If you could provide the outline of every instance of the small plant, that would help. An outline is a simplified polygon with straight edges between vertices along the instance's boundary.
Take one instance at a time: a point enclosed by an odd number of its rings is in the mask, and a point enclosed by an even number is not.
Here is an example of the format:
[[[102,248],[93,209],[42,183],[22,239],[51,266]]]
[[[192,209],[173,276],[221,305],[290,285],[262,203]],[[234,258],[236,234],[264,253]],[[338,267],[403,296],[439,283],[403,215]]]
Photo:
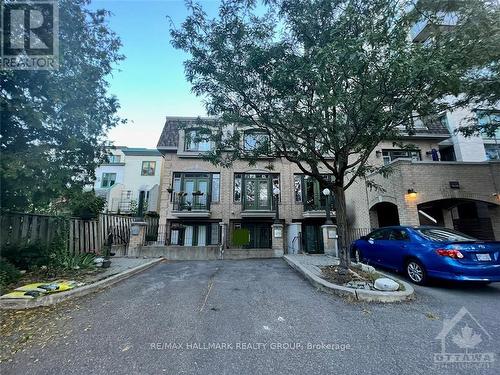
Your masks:
[[[17,281],[21,276],[20,272],[14,265],[3,259],[0,259],[0,294],[3,294],[7,286]]]

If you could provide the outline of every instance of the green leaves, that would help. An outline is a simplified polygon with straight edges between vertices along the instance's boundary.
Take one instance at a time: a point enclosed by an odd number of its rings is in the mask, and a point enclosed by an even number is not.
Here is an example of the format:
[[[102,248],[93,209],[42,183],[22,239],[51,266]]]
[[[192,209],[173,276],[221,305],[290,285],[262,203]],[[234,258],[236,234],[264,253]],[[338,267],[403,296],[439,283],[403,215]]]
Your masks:
[[[102,10],[93,12],[87,9],[88,0],[64,0],[59,2],[60,27],[60,69],[56,71],[0,71],[1,140],[0,149],[2,156],[0,163],[1,177],[1,206],[14,210],[46,210],[53,199],[61,196],[69,189],[79,189],[92,178],[95,167],[104,155],[105,136],[106,131],[122,121],[116,114],[119,107],[118,100],[107,93],[108,84],[106,77],[123,57],[119,52],[120,40],[106,25],[107,12]]]

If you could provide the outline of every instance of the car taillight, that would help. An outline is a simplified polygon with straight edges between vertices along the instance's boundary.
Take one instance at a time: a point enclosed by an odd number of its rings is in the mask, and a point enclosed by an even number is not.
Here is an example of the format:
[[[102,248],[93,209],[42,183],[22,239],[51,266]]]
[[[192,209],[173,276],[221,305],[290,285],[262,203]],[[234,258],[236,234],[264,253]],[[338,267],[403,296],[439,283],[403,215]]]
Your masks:
[[[454,249],[437,249],[436,251],[438,255],[452,257],[450,258],[457,259],[461,259],[464,257],[462,253],[458,250]]]

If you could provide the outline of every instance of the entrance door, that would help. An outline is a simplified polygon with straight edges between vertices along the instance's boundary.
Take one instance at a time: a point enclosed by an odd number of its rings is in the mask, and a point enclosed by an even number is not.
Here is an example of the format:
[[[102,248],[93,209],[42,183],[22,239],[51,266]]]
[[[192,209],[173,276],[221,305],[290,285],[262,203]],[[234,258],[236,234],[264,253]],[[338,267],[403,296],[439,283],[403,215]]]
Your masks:
[[[308,253],[324,253],[324,248],[321,230],[321,227],[318,225],[308,224],[303,226],[303,239],[304,251]]]
[[[244,247],[249,248],[271,248],[271,225],[264,223],[245,223],[241,226],[249,231],[250,242]]]

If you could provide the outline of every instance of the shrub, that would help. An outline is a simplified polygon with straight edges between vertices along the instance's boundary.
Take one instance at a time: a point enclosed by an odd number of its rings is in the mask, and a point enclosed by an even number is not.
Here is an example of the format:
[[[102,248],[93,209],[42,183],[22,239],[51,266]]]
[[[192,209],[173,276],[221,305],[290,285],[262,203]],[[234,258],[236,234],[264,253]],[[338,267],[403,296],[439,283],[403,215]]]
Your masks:
[[[14,265],[3,259],[0,259],[0,293],[4,294],[3,293],[5,288],[10,284],[18,280],[21,276],[20,272]]]
[[[22,245],[14,244],[7,245],[2,248],[2,257],[4,258],[18,268],[27,270],[36,267],[49,264],[50,261],[47,246],[40,243],[32,243]]]

